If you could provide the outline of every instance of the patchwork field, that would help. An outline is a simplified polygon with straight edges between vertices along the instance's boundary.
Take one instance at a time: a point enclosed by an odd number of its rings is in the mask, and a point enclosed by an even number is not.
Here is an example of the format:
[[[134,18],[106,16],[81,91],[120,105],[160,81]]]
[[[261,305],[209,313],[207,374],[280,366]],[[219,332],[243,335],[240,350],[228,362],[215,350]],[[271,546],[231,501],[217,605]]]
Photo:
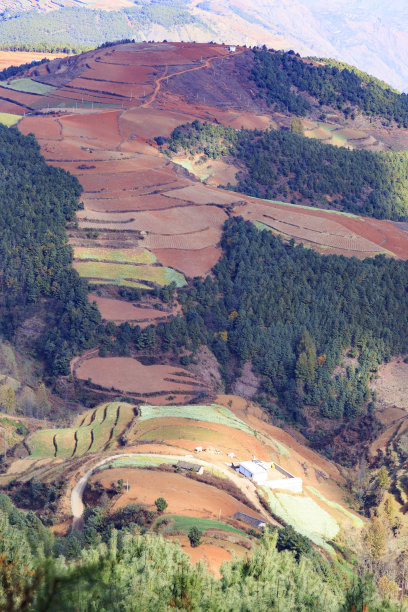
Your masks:
[[[62,167],[77,176],[83,187],[84,210],[78,213],[78,227],[69,229],[70,240],[76,251],[76,268],[82,276],[102,285],[125,285],[147,289],[174,281],[182,287],[185,278],[208,274],[220,256],[219,245],[223,224],[229,214],[241,214],[249,220],[263,224],[286,238],[293,238],[325,253],[339,253],[361,257],[383,253],[408,258],[408,235],[388,222],[332,216],[322,211],[283,206],[279,203],[261,201],[216,188],[233,180],[237,169],[219,160],[211,160],[202,166],[195,160],[180,160],[184,168],[172,162],[161,153],[154,138],[167,136],[180,124],[196,119],[222,122],[235,128],[287,127],[287,118],[283,114],[269,112],[256,100],[241,93],[240,105],[229,93],[228,83],[242,50],[232,53],[224,45],[180,43],[137,43],[94,50],[70,60],[58,59],[9,82],[0,99],[0,112],[22,116],[33,108],[40,114],[24,117],[18,124],[23,133],[34,132],[39,139],[43,153],[48,162]],[[366,130],[341,125],[337,116],[332,122],[305,122],[306,134],[334,144],[355,147],[373,147]],[[130,250],[147,249],[157,261],[142,261],[130,254]],[[219,92],[206,87],[215,74],[224,98],[218,99]],[[202,98],[200,85],[209,91],[206,101]],[[124,320],[124,309],[117,320]]]

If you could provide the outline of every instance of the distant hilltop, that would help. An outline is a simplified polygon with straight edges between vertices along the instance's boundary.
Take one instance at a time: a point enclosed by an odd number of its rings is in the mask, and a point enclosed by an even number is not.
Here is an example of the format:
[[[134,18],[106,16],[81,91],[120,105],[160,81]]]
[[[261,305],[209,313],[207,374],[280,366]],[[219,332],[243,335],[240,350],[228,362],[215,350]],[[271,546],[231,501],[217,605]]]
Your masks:
[[[57,3],[50,0],[5,0],[1,3],[0,22],[0,38],[3,48],[24,45],[27,50],[35,50],[42,46],[47,48],[80,47],[92,47],[108,40],[131,38],[137,41],[150,40],[194,41],[201,42],[215,41],[249,45],[264,44],[273,48],[286,50],[293,49],[303,55],[331,57],[350,63],[390,83],[401,91],[407,91],[408,75],[408,17],[403,0],[394,0],[391,12],[384,3],[373,3],[368,0],[335,0],[324,7],[316,0],[263,0],[245,7],[237,0],[188,0],[182,3],[175,0],[165,0],[161,2],[121,0],[61,0]]]

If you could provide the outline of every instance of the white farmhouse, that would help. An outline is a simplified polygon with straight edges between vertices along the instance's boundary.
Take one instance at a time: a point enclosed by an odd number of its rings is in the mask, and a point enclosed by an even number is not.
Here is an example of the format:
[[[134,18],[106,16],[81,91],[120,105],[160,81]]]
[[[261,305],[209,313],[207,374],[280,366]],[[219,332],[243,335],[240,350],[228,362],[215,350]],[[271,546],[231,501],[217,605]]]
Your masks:
[[[268,471],[271,464],[264,462],[255,459],[252,461],[245,461],[240,463],[238,468],[238,472],[249,478],[259,485],[264,485],[268,479]]]
[[[230,52],[236,52],[236,46],[230,46],[229,49]]]
[[[290,491],[294,493],[302,493],[302,478],[296,477],[277,464],[264,462],[255,459],[252,461],[245,461],[240,463],[238,467],[238,471],[258,485],[265,485],[272,489],[282,489]]]

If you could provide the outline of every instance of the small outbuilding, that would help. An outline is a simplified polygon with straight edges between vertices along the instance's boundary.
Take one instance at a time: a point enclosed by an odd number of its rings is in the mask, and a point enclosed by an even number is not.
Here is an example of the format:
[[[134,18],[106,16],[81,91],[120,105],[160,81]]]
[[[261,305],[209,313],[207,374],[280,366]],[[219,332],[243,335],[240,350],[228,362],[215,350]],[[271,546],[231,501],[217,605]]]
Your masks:
[[[236,46],[230,46],[229,49],[230,52],[236,52]]]
[[[198,465],[193,463],[182,461],[178,461],[176,465],[176,467],[182,470],[188,471],[196,473],[200,475],[202,474],[204,470],[203,466]]]
[[[233,518],[260,530],[264,530],[266,525],[265,521],[260,520],[260,519],[247,514],[242,512],[236,512],[233,516]]]

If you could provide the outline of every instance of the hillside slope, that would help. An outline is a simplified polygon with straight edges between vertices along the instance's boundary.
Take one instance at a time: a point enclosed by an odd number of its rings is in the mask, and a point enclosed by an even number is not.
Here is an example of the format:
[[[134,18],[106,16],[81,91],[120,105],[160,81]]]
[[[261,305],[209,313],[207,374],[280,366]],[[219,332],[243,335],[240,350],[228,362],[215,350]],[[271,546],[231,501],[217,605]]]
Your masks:
[[[278,49],[294,49],[304,55],[314,55],[337,58],[352,64],[389,82],[395,87],[405,91],[408,74],[407,63],[408,55],[407,14],[404,1],[393,2],[392,12],[381,2],[374,3],[367,0],[357,3],[353,0],[331,2],[327,7],[315,0],[263,0],[255,5],[244,6],[236,0],[226,2],[191,0],[186,3],[163,2],[158,6],[148,1],[137,3],[136,12],[144,9],[144,19],[134,21],[125,17],[135,12],[135,5],[129,0],[114,2],[107,0],[62,0],[57,3],[46,0],[5,0],[2,4],[1,42],[10,43],[58,42],[74,44],[99,44],[107,39],[130,37],[139,40],[148,39],[194,40],[202,42],[214,40],[246,45],[263,44]],[[58,18],[49,14],[59,8],[62,15]],[[123,15],[119,17],[119,11],[132,11]],[[62,34],[57,22],[64,25]],[[91,16],[90,9],[98,12]],[[89,27],[83,28],[86,20]]]

